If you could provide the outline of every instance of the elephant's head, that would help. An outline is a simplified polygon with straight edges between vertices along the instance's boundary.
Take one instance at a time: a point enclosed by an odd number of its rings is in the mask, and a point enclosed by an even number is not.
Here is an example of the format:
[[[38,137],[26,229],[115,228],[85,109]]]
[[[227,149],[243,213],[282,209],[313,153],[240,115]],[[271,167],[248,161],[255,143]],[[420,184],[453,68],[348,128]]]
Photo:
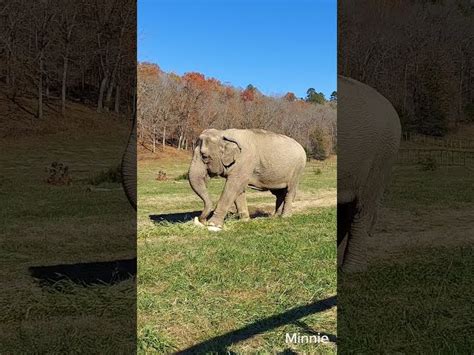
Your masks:
[[[224,174],[235,162],[241,151],[241,147],[236,138],[225,134],[221,131],[213,129],[209,129],[204,131],[199,137],[198,143],[198,147],[201,159],[206,166],[208,172],[211,176]]]
[[[214,129],[209,129],[202,132],[198,139],[189,171],[189,181],[192,188],[195,192],[204,202],[204,209],[199,219],[201,222],[205,222],[212,209],[212,202],[208,194],[207,187],[207,181],[210,176],[225,175],[228,171],[236,162],[241,152],[241,146],[237,138],[226,134],[222,131]]]

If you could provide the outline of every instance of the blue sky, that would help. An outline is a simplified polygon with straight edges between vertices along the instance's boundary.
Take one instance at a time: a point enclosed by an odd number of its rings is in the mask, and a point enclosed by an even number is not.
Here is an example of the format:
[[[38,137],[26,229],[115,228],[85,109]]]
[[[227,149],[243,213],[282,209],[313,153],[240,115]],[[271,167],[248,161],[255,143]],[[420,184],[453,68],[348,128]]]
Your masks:
[[[236,87],[245,87],[251,83],[266,95],[283,94],[289,91],[293,92],[299,97],[305,97],[307,88],[312,87],[328,96],[336,89],[337,54],[336,0],[143,0],[138,0],[138,60],[156,63],[166,72],[174,72],[181,75],[186,72],[196,71]]]

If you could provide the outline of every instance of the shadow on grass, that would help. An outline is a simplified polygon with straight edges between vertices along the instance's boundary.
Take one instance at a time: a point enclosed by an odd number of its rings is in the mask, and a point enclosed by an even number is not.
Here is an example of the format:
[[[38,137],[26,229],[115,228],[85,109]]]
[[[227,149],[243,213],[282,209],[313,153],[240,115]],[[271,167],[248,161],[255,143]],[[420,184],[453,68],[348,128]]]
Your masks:
[[[270,217],[272,216],[272,213],[269,212],[261,209],[257,209],[249,214],[251,219],[255,218]]]
[[[200,217],[201,211],[191,211],[189,212],[182,212],[165,214],[155,215],[149,215],[150,220],[155,223],[161,223],[165,222],[172,223],[183,223],[191,221],[196,217]],[[250,218],[253,219],[255,218],[270,217],[272,214],[266,211],[258,209],[251,213],[250,214]],[[233,214],[230,212],[227,218],[232,218]],[[208,218],[212,217],[212,213],[211,213]]]
[[[336,305],[336,295],[331,297],[302,306],[296,307],[283,313],[259,320],[247,326],[213,338],[180,351],[175,354],[195,354],[211,352],[220,353],[228,353],[227,348],[231,345],[249,339],[256,335],[261,334],[287,324],[294,324],[300,327],[304,333],[311,335],[326,335],[331,342],[336,342],[336,335],[315,331],[299,320],[301,318],[330,309]],[[291,354],[295,352],[287,348],[283,353]]]
[[[171,214],[149,215],[150,220],[156,223],[168,222],[171,223],[184,223],[190,221],[192,221],[194,217],[196,217],[200,216],[201,212],[202,211],[192,211],[192,212],[170,213]]]
[[[80,263],[72,264],[67,264],[47,266],[37,266],[29,267],[29,271],[31,276],[39,281],[40,286],[45,287],[54,287],[59,281],[70,281],[77,284],[86,286],[90,285],[115,284],[130,278],[136,275],[137,265],[137,258],[126,259],[103,262]]]

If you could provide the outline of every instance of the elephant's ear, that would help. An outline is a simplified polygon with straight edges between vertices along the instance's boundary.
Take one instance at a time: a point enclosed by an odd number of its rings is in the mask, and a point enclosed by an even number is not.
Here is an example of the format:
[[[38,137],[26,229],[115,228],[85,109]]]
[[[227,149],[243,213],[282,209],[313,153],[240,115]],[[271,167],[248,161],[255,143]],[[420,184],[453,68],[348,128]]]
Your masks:
[[[226,167],[228,167],[234,163],[236,159],[236,157],[240,154],[241,150],[241,148],[239,144],[235,139],[224,136],[223,139],[223,149],[222,156],[221,161],[222,159],[222,164]]]

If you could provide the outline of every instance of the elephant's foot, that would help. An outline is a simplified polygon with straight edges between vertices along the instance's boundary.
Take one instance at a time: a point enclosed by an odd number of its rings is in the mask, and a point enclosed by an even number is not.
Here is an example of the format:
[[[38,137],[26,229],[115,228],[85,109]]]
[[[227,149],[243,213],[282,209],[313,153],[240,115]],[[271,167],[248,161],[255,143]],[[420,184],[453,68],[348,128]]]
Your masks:
[[[199,227],[206,228],[206,226],[208,230],[214,232],[218,232],[222,230],[222,226],[215,225],[215,224],[211,222],[206,224],[203,224],[203,223],[199,221],[198,217],[194,217],[193,221],[194,225],[198,226]]]
[[[280,211],[275,211],[269,216],[273,218],[281,217],[282,212]]]
[[[222,231],[222,227],[221,225],[217,225],[212,222],[210,222],[209,224],[208,222],[207,228],[209,231],[216,232]]]
[[[241,221],[249,221],[250,219],[249,215],[248,214],[246,215],[240,215],[239,218]]]
[[[212,218],[208,221],[207,226],[207,227],[209,231],[216,232],[221,231],[224,223],[224,220],[225,214],[223,215],[218,213],[214,213]]]

